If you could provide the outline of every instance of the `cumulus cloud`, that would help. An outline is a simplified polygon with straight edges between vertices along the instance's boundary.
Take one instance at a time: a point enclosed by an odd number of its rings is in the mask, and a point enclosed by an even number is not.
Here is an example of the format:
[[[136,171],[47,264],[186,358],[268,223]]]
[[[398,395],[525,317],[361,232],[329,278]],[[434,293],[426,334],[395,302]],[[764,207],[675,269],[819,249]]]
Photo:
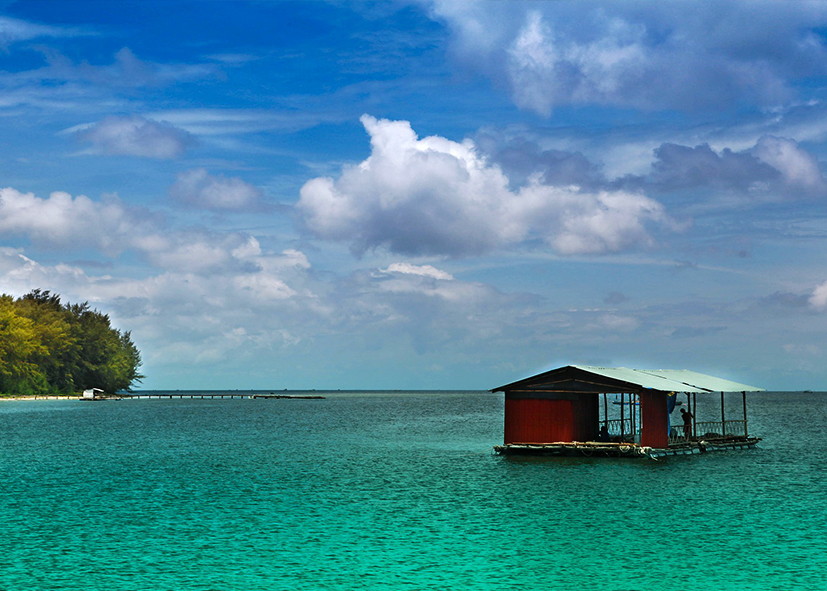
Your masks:
[[[789,186],[807,193],[823,194],[827,188],[827,184],[821,172],[817,158],[799,147],[797,143],[792,139],[769,136],[762,136],[751,152],[761,161],[777,170]]]
[[[80,251],[91,249],[110,257],[129,251],[135,252],[157,268],[179,272],[187,271],[205,274],[251,270],[258,267],[261,250],[256,238],[241,232],[216,232],[195,228],[169,229],[165,220],[142,209],[129,207],[115,197],[108,197],[99,202],[82,195],[74,197],[64,192],[54,192],[47,198],[40,198],[31,193],[22,193],[12,188],[0,189],[0,238],[22,236],[43,248],[64,252]]]
[[[362,121],[371,138],[371,156],[357,166],[346,167],[338,179],[322,177],[310,180],[303,186],[297,208],[307,229],[319,238],[349,242],[356,255],[383,246],[396,253],[460,256],[477,255],[499,247],[537,239],[544,241],[562,254],[599,254],[619,251],[652,242],[645,225],[652,222],[669,226],[670,222],[661,204],[641,194],[621,191],[583,191],[577,186],[550,186],[537,174],[516,193],[509,189],[509,180],[498,166],[492,165],[478,153],[472,141],[454,142],[438,136],[419,139],[407,121],[380,120],[364,115]]]
[[[22,193],[10,187],[0,190],[0,236],[16,235],[25,236],[37,243],[56,248],[81,248],[92,247],[108,253],[121,251],[124,236],[139,234],[147,228],[148,219],[142,219],[138,212],[127,207],[115,197],[109,197],[98,203],[83,195],[74,197],[64,192],[54,192],[47,198],[40,198],[31,193]]]
[[[238,178],[229,178],[219,175],[210,175],[204,168],[200,168],[178,173],[176,182],[170,189],[170,194],[173,199],[189,206],[217,211],[249,211],[262,209],[262,194],[260,190]]]
[[[128,155],[163,159],[174,158],[183,154],[187,147],[193,143],[194,139],[189,133],[165,121],[156,121],[139,116],[109,117],[84,129],[77,131],[76,136],[78,140],[92,145],[95,151],[109,155]]]
[[[661,190],[689,189],[702,186],[710,186],[730,189],[745,190],[780,179],[781,175],[775,168],[748,152],[734,152],[727,147],[718,153],[707,144],[691,147],[667,143],[662,145],[654,151],[655,159],[649,180]]]
[[[574,185],[587,189],[607,187],[607,184],[600,166],[592,162],[582,153],[541,147],[536,139],[531,139],[521,136],[509,137],[501,132],[488,129],[476,134],[474,139],[477,149],[491,161],[497,164],[509,179],[510,187],[514,190],[528,183],[532,176],[540,175],[544,183],[549,185],[566,186]]]
[[[254,353],[296,345],[302,338],[293,334],[320,315],[315,306],[315,296],[307,285],[309,264],[302,253],[292,250],[276,253],[248,253],[257,263],[253,268],[212,276],[200,274],[195,270],[166,271],[137,278],[89,275],[79,268],[64,264],[52,265],[39,263],[15,249],[0,248],[0,279],[4,293],[22,295],[36,286],[46,286],[70,301],[87,301],[111,314],[118,327],[130,330],[138,343],[146,345],[144,359],[151,368],[178,363],[213,363],[230,357],[244,358]]]
[[[815,287],[809,299],[809,302],[812,307],[820,311],[827,309],[827,281]]]
[[[130,246],[158,268],[179,271],[189,271],[201,274],[217,274],[239,270],[250,269],[255,266],[255,260],[248,255],[257,252],[259,247],[256,239],[241,233],[231,233],[227,234],[200,230],[179,230],[175,232],[164,233],[160,232],[143,236],[130,236]]]
[[[396,347],[400,341],[420,353],[438,350],[448,344],[460,347],[498,335],[504,317],[511,318],[525,298],[503,294],[486,285],[456,280],[449,273],[430,265],[418,265],[402,261],[383,269],[359,270],[321,285],[311,272],[310,263],[302,252],[290,249],[277,253],[266,253],[250,247],[245,255],[256,264],[248,269],[236,269],[216,275],[204,275],[195,270],[170,270],[138,277],[93,276],[74,266],[39,264],[16,249],[0,248],[0,280],[6,293],[21,295],[35,286],[46,286],[71,301],[88,301],[112,315],[117,326],[130,330],[143,350],[148,373],[177,364],[209,364],[214,372],[219,365],[239,363],[251,372],[275,352],[288,355],[290,350],[318,339],[344,339],[349,349],[362,338]]]
[[[548,363],[548,351],[563,350],[587,360],[611,359],[620,343],[627,358],[652,356],[652,343],[667,339],[687,345],[681,352],[690,356],[698,351],[694,338],[720,330],[716,354],[725,356],[745,341],[764,341],[770,357],[778,346],[771,335],[790,335],[790,319],[763,305],[745,306],[743,301],[699,306],[691,294],[683,304],[631,307],[624,313],[599,308],[567,309],[534,294],[503,293],[486,284],[459,280],[437,265],[420,265],[403,259],[382,268],[361,269],[320,279],[312,270],[306,256],[298,251],[266,252],[251,240],[236,247],[236,255],[253,264],[212,275],[185,269],[143,272],[140,277],[108,274],[92,275],[73,265],[39,263],[19,249],[0,248],[0,281],[4,292],[22,295],[34,287],[48,288],[72,302],[86,301],[110,315],[117,327],[130,331],[143,354],[151,387],[165,387],[163,382],[185,365],[189,387],[225,387],[221,376],[257,376],[269,389],[286,375],[305,380],[308,388],[319,386],[318,364],[306,360],[329,355],[328,376],[354,363],[375,365],[377,369],[402,356],[411,361],[411,379],[435,361],[451,367],[479,368],[523,363],[506,371],[525,375],[531,366]],[[503,348],[522,352],[518,360],[502,361]],[[820,317],[807,312],[808,335]]]
[[[663,207],[657,202],[643,195],[621,191],[600,191],[596,193],[584,193],[573,187],[565,188],[545,186],[536,181],[521,190],[506,211],[512,224],[505,228],[513,233],[511,237],[521,239],[532,234],[542,236],[558,253],[566,255],[589,254],[601,254],[626,250],[639,246],[650,246],[653,242],[645,227],[646,222],[657,222],[669,227],[676,227],[669,219]]]
[[[776,198],[810,197],[827,194],[827,184],[821,172],[817,158],[799,146],[794,140],[766,135],[759,138],[753,147],[737,152],[726,148],[717,152],[707,144],[691,147],[673,144],[664,144],[655,150],[655,160],[646,183],[657,191],[668,191],[706,187],[765,195]]]
[[[577,3],[495,3],[475,1],[459,3],[448,0],[423,0],[435,18],[447,23],[452,33],[454,55],[468,67],[478,70],[510,88],[515,104],[546,116],[557,106],[571,104],[600,104],[649,109],[728,107],[735,104],[775,105],[795,95],[795,84],[808,76],[825,74],[827,50],[819,32],[827,20],[827,8],[817,4],[766,4],[757,12],[752,2],[738,1],[721,3],[600,3],[584,5]]]
[[[508,72],[515,102],[518,106],[534,110],[548,117],[555,103],[568,103],[609,102],[623,91],[625,87],[643,81],[643,76],[652,66],[647,67],[648,56],[643,45],[644,27],[615,19],[605,25],[604,37],[586,44],[569,41],[558,42],[550,26],[539,12],[533,11],[528,13],[525,24],[508,50]]]

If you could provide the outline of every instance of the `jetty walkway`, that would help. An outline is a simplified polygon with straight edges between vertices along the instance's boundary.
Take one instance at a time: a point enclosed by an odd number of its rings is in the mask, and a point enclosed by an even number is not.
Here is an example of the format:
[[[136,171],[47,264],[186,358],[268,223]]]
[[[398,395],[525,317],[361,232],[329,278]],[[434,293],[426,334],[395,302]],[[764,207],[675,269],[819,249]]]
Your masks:
[[[153,392],[151,393],[142,393],[129,395],[122,397],[125,399],[214,399],[234,398],[249,399],[324,399],[324,396],[310,395],[265,394],[253,392],[169,392],[159,393]]]
[[[237,393],[227,392],[203,393],[178,392],[174,393],[156,393],[136,394],[125,396],[123,398],[134,399],[202,399],[223,398],[252,398],[256,394],[248,393]]]

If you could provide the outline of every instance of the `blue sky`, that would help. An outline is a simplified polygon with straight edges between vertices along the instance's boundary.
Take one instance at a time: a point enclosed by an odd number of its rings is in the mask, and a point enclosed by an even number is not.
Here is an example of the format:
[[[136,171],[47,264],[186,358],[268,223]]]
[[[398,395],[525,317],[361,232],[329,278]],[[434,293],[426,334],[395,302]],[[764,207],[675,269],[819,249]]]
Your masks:
[[[1,2],[0,19],[0,291],[20,296],[36,287],[61,294],[66,302],[88,301],[132,335],[143,356],[144,388],[490,388],[564,364],[690,369],[772,389],[827,389],[827,4],[803,2],[491,2],[424,0],[405,2]]]

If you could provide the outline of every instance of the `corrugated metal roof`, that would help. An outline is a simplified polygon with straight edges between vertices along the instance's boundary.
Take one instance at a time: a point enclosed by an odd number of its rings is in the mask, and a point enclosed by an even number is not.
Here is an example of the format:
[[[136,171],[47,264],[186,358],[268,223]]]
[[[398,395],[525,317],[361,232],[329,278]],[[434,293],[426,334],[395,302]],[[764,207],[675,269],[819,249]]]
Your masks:
[[[644,388],[667,391],[697,393],[706,392],[721,392],[764,391],[764,389],[727,380],[688,370],[646,370],[626,368],[610,368],[574,365],[576,368],[613,379],[620,380],[639,385]]]

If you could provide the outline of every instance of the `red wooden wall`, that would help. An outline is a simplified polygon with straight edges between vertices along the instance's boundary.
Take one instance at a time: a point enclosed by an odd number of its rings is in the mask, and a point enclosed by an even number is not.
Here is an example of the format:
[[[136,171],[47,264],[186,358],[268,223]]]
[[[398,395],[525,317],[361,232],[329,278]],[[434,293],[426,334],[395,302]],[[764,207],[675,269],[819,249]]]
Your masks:
[[[662,392],[645,392],[640,393],[640,401],[642,428],[640,445],[658,448],[668,448],[668,436],[667,405],[666,394]]]
[[[546,443],[594,440],[596,436],[598,405],[597,395],[585,395],[572,400],[532,398],[518,399],[505,398],[505,419],[504,444],[521,443]]]

